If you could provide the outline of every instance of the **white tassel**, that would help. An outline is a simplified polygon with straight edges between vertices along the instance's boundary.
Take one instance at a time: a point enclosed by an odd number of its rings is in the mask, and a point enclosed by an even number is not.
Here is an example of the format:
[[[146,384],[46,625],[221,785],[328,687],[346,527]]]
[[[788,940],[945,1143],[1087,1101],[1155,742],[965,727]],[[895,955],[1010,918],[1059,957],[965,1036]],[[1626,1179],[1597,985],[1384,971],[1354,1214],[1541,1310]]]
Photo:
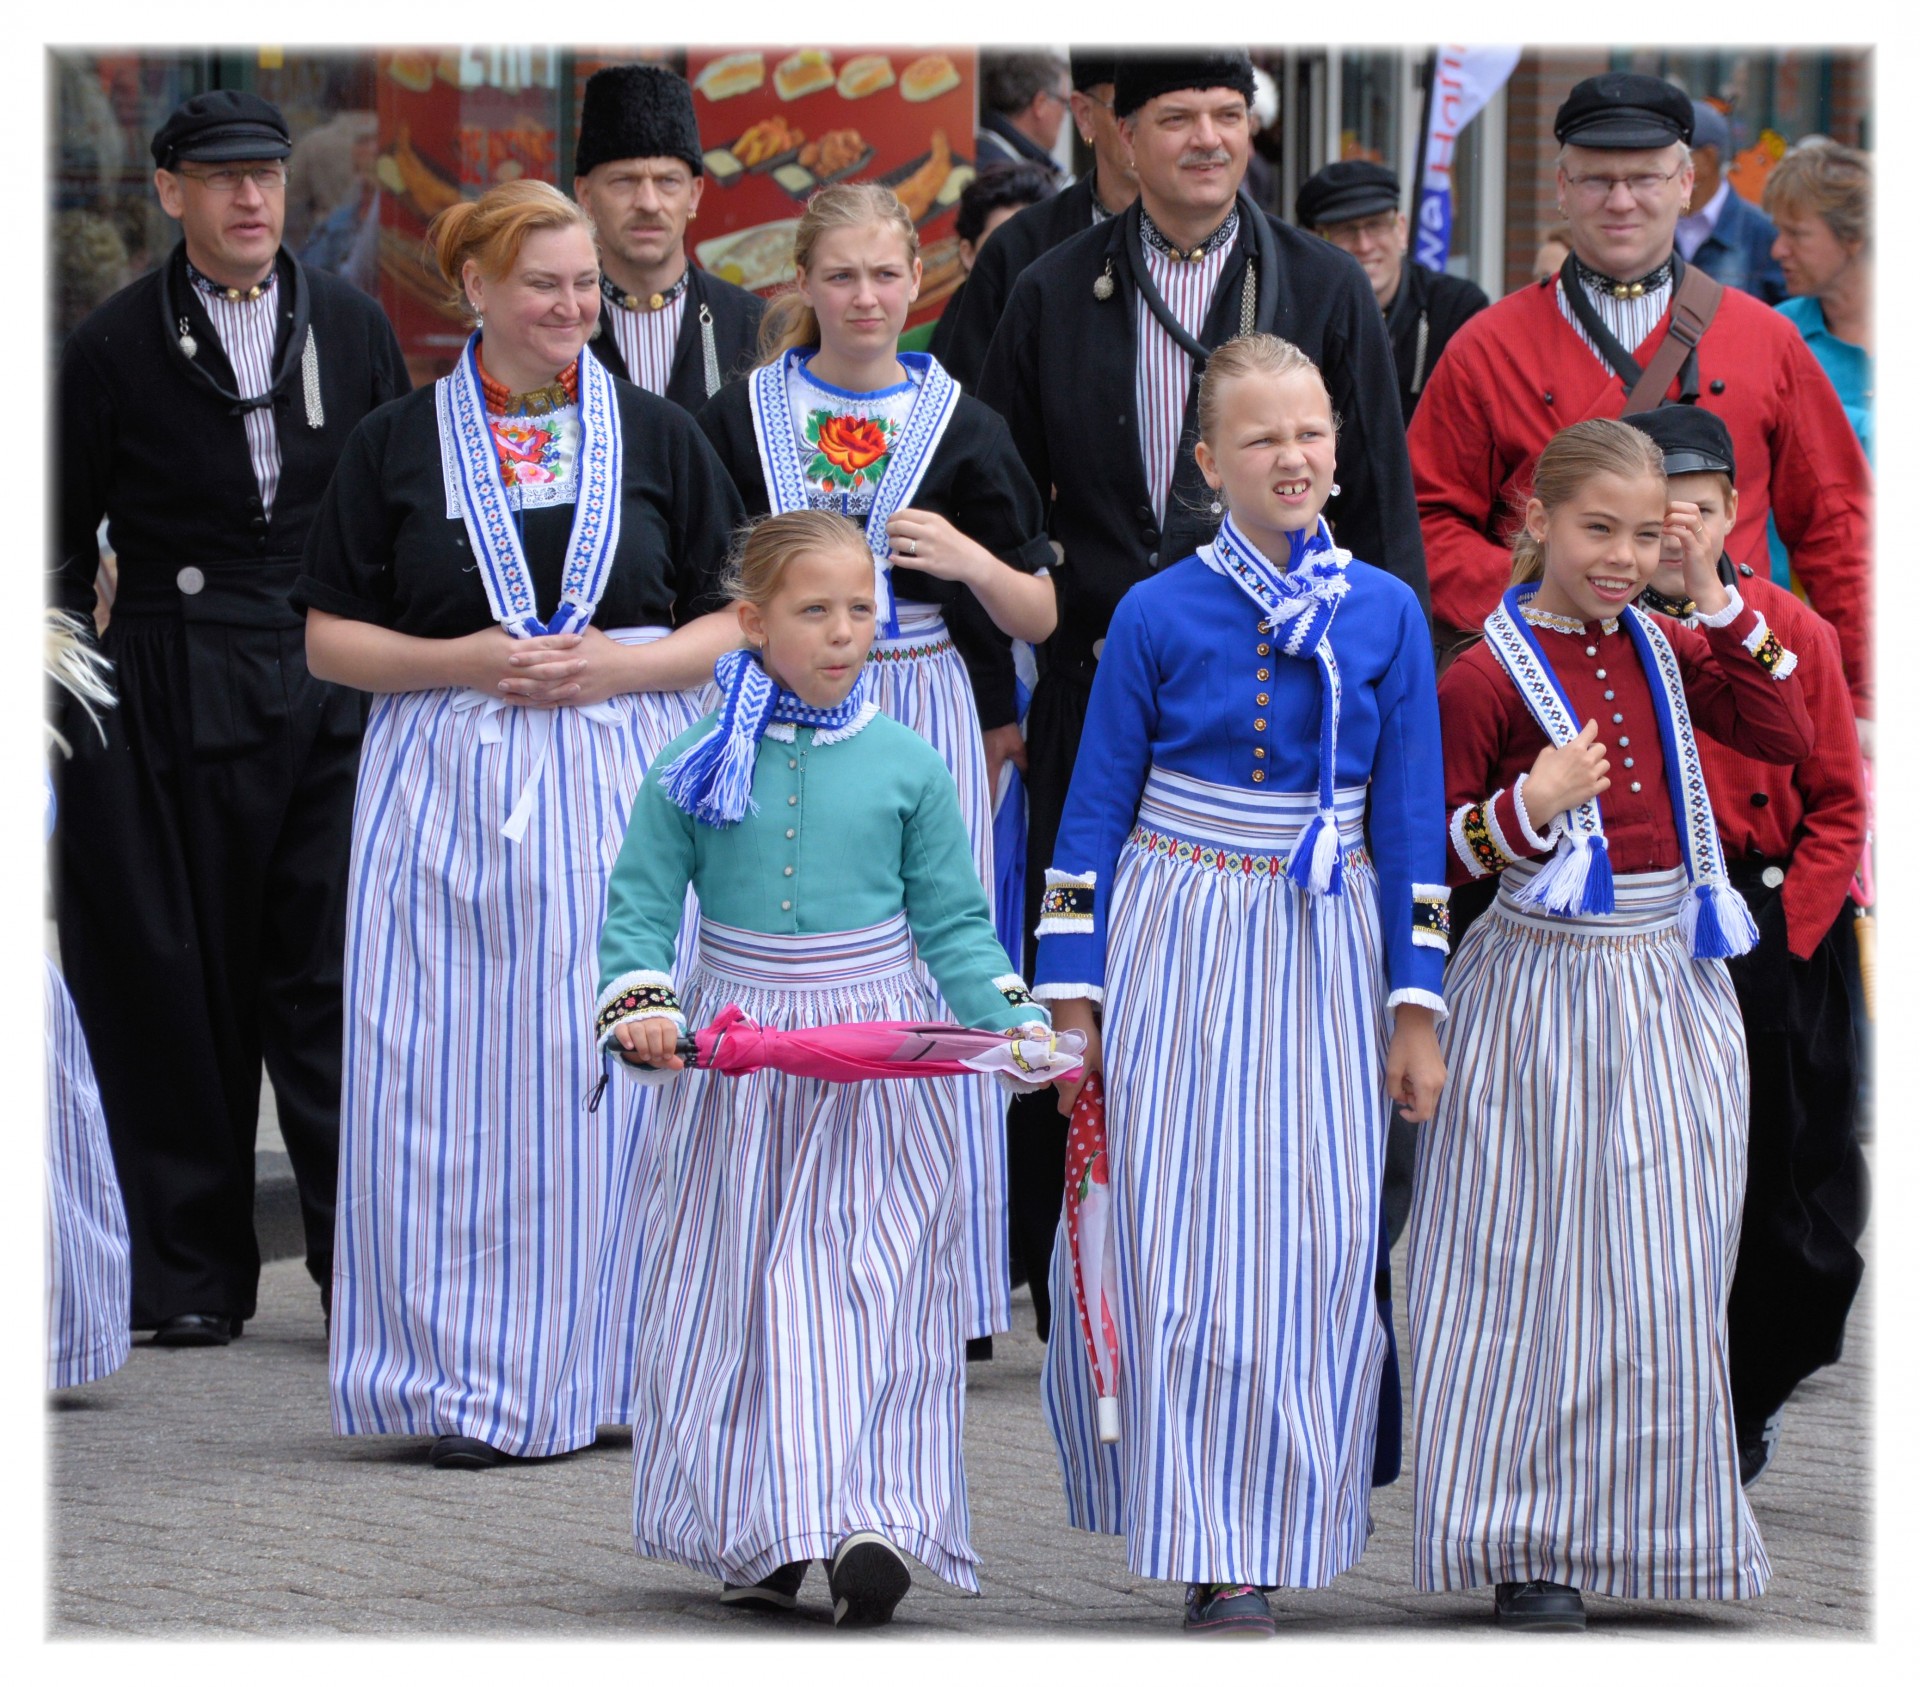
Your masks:
[[[1315,841],[1310,869],[1310,888],[1313,894],[1326,895],[1331,892],[1334,872],[1339,860],[1340,842],[1337,818],[1332,811],[1322,810],[1321,815],[1322,825]]]
[[[1563,835],[1560,845],[1549,862],[1515,894],[1515,901],[1523,906],[1536,906],[1558,915],[1578,912],[1584,891],[1588,867],[1588,849],[1582,840],[1570,832]]]

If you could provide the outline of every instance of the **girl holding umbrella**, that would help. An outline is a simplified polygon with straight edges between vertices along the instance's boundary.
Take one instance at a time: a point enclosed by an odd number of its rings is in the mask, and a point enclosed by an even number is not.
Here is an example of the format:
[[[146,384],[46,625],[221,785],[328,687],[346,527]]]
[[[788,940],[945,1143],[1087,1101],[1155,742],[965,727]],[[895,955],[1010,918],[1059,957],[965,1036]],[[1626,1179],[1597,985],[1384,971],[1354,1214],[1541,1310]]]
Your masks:
[[[832,1083],[765,1069],[736,1078],[685,1071],[666,1097],[646,1186],[634,1524],[638,1551],[720,1578],[724,1602],[791,1610],[811,1561],[825,1558],[836,1624],[884,1624],[909,1585],[908,1553],[955,1586],[977,1592],[962,1465],[961,1124],[953,1081]],[[595,1028],[605,1048],[677,1072],[679,1033],[731,1004],[773,1030],[934,1017],[916,954],[962,1020],[987,1029],[1046,1023],[999,946],[946,763],[925,741],[878,710],[868,656],[880,615],[871,554],[859,528],[831,512],[800,511],[764,519],[745,542],[733,588],[752,650],[720,659],[720,710],[665,749],[642,785],[610,887]],[[674,988],[675,936],[689,883],[701,905],[698,957],[680,957],[685,1003]]]
[[[992,807],[1001,762],[1025,756],[1015,715],[1010,638],[1043,640],[1055,626],[1055,593],[1044,575],[1053,560],[1042,504],[999,416],[962,392],[933,358],[895,349],[920,281],[919,241],[912,217],[891,190],[873,183],[843,183],[815,193],[795,233],[796,291],[773,302],[762,324],[763,365],[710,400],[698,418],[752,513],[827,508],[863,524],[874,559],[877,619],[872,682],[878,707],[931,742],[952,770],[982,884],[993,886]],[[1009,1325],[1003,1104],[989,1081],[963,1082],[968,1338],[986,1338]]]
[[[1335,545],[1319,513],[1332,489],[1336,429],[1320,370],[1293,344],[1251,334],[1213,353],[1200,385],[1198,464],[1226,511],[1213,543],[1135,587],[1118,604],[1091,692],[1085,754],[1075,768],[1043,897],[1036,985],[1063,1027],[1092,1031],[1101,1004],[1119,1361],[1118,1446],[1102,1441],[1093,1372],[1075,1341],[1051,1341],[1043,1370],[1043,1404],[1060,1449],[1072,1524],[1125,1537],[1134,1574],[1185,1582],[1188,1631],[1273,1633],[1267,1588],[1323,1585],[1357,1561],[1367,1538],[1382,1373],[1391,1344],[1373,1293],[1389,1101],[1429,1118],[1444,1076],[1435,1036],[1447,926],[1438,718],[1428,632],[1411,590]],[[1054,1302],[1070,1295],[1070,1247],[1054,1249]]]
[[[308,609],[310,662],[317,675],[374,694],[361,763],[350,876],[341,1170],[329,1377],[338,1432],[432,1435],[435,1465],[470,1468],[575,1449],[631,1414],[638,1125],[590,1109],[599,1061],[586,1030],[606,882],[640,776],[659,748],[699,713],[692,694],[738,635],[717,587],[739,500],[698,430],[678,407],[615,379],[583,350],[599,314],[598,265],[587,215],[547,185],[521,180],[445,210],[428,231],[442,277],[479,324],[451,375],[371,414],[352,435],[313,530],[295,600]]]

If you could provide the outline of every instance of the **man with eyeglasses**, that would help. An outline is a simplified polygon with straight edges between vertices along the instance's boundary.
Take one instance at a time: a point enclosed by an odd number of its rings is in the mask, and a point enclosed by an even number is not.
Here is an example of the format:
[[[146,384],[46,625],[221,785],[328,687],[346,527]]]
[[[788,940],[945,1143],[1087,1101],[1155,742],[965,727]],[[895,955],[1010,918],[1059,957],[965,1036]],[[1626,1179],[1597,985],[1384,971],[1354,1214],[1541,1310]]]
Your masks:
[[[1365,271],[1384,316],[1394,351],[1403,417],[1410,422],[1419,395],[1449,340],[1466,320],[1489,305],[1486,294],[1472,282],[1407,261],[1409,241],[1398,176],[1383,165],[1363,158],[1333,162],[1307,179],[1296,196],[1296,222],[1352,255]]]
[[[740,376],[753,360],[764,303],[758,296],[690,263],[685,246],[687,224],[696,217],[707,181],[689,84],[663,65],[639,63],[606,67],[590,76],[583,93],[573,195],[594,221],[599,250],[603,309],[590,348],[615,374],[693,413],[725,383]]]
[[[1094,167],[1060,192],[1017,214],[996,231],[994,241],[979,252],[963,292],[955,297],[952,326],[943,330],[942,364],[967,391],[973,390],[1012,286],[1029,264],[1067,239],[1127,209],[1137,195],[1138,185],[1114,115],[1115,53],[1110,49],[1070,49],[1071,111],[1082,140],[1093,150]]]
[[[1062,170],[1053,155],[1069,112],[1068,67],[1056,54],[1043,51],[983,52],[979,56],[982,117],[976,136],[976,163],[982,167],[998,163],[1031,163],[1043,167],[1057,184]]]
[[[118,561],[118,585],[101,647],[112,661],[118,705],[104,715],[104,738],[69,712],[56,841],[61,957],[95,1063],[132,1239],[132,1325],[166,1347],[225,1345],[254,1314],[260,1258],[253,1227],[254,1146],[263,1058],[299,1191],[309,1272],[330,1297],[340,1072],[343,914],[362,707],[359,694],[315,681],[305,668],[304,619],[287,604],[309,526],[347,437],[365,414],[410,388],[401,350],[379,305],[342,279],[301,266],[281,245],[291,135],[279,110],[251,93],[219,90],[183,102],[154,135],[155,190],[183,237],[163,263],[104,303],[68,338],[57,376],[52,601],[85,617],[93,611],[102,517]]]
[[[1557,275],[1508,296],[1466,323],[1435,368],[1408,434],[1431,581],[1437,640],[1448,649],[1473,639],[1510,579],[1509,533],[1525,500],[1537,454],[1554,433],[1585,418],[1621,416],[1645,374],[1655,375],[1633,401],[1635,411],[1664,402],[1697,403],[1727,424],[1738,465],[1738,519],[1725,548],[1734,564],[1767,570],[1766,518],[1770,510],[1813,605],[1837,629],[1857,719],[1870,717],[1869,470],[1832,387],[1790,323],[1746,293],[1706,281],[1675,250],[1675,228],[1692,195],[1694,108],[1681,89],[1650,75],[1611,73],[1579,82],[1556,113],[1558,197],[1573,247]],[[1654,392],[1662,348],[1674,371]]]

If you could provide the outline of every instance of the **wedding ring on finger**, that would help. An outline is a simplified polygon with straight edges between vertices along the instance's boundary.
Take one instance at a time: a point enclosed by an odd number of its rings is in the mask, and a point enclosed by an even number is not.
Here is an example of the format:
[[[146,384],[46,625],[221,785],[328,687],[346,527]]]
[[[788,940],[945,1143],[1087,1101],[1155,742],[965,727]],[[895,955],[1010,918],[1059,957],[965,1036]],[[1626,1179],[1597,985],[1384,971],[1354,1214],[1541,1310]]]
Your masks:
[[[901,548],[908,557],[917,557],[917,547],[914,540],[908,538],[901,541]]]

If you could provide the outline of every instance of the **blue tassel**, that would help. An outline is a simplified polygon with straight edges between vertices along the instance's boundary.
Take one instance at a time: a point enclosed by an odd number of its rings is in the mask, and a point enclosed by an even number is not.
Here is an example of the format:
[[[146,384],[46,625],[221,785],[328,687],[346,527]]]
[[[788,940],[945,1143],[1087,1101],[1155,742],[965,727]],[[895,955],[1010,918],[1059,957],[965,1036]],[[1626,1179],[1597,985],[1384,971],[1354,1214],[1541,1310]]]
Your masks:
[[[1582,912],[1588,914],[1609,914],[1615,910],[1614,884],[1608,847],[1604,836],[1589,836],[1587,843],[1588,857],[1580,907]]]
[[[1758,931],[1744,898],[1723,882],[1695,884],[1691,898],[1683,905],[1680,923],[1692,956],[1697,959],[1726,959],[1747,953],[1758,941]]]
[[[1300,888],[1316,895],[1340,894],[1343,882],[1337,823],[1332,811],[1321,809],[1316,812],[1297,838],[1286,867],[1286,878]]]
[[[747,734],[726,731],[723,723],[718,723],[663,770],[660,783],[664,794],[682,810],[713,826],[732,824],[758,808],[751,795],[751,782],[757,755],[757,741]]]

